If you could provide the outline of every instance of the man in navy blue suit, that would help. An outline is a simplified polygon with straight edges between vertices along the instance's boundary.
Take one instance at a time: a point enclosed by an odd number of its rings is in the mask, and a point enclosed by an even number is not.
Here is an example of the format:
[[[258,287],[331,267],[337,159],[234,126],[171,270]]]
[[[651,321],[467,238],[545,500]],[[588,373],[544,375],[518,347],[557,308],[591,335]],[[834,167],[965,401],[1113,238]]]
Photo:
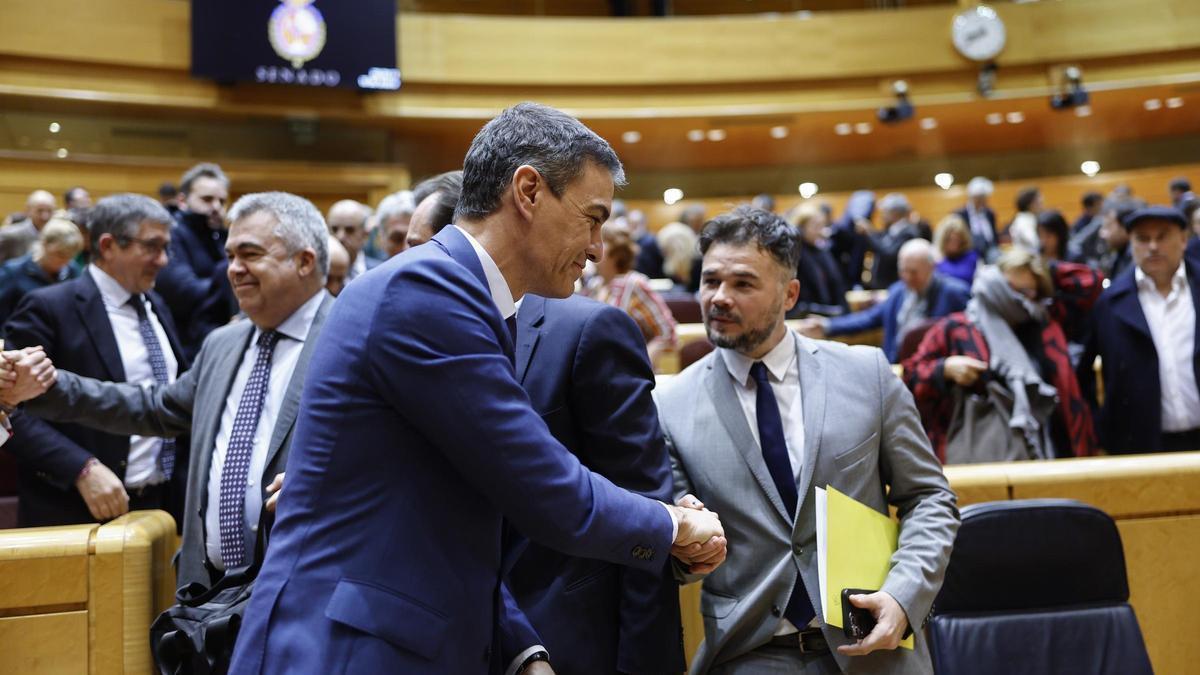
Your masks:
[[[925,239],[914,239],[905,243],[900,250],[898,266],[901,279],[890,286],[886,300],[865,310],[832,318],[812,317],[802,320],[800,332],[810,337],[821,338],[857,333],[883,327],[883,350],[890,362],[897,363],[899,348],[904,334],[925,319],[938,318],[954,312],[963,311],[970,296],[970,289],[961,280],[935,273],[932,247]]]
[[[513,559],[515,532],[570,555],[592,557],[654,573],[662,572],[673,546],[725,546],[716,514],[669,505],[625,491],[586,469],[553,438],[514,376],[515,298],[531,293],[560,298],[570,294],[587,261],[601,255],[600,226],[608,217],[614,186],[624,178],[620,162],[608,144],[569,115],[536,104],[519,104],[487,123],[474,140],[464,162],[464,188],[453,223],[427,244],[397,255],[348,285],[333,308],[310,365],[276,525],[239,637],[231,672],[396,672],[477,673],[536,672],[545,662],[504,663],[500,644],[529,629],[501,581]]]
[[[530,294],[523,299],[517,316],[516,375],[552,434],[587,466],[620,486],[664,502],[673,498],[670,466],[652,395],[654,376],[641,333],[633,319],[619,309],[576,295],[563,299],[549,299]],[[602,561],[566,555],[543,545],[530,544],[507,577],[510,590],[553,660],[556,672],[573,674],[652,673],[682,672],[685,668],[681,639],[678,585],[669,569],[649,573]]]

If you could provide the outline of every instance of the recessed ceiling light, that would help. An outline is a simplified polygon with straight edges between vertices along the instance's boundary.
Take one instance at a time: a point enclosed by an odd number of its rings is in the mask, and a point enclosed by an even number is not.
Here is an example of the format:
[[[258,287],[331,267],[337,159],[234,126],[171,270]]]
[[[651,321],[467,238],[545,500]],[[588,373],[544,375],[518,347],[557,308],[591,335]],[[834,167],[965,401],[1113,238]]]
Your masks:
[[[638,143],[641,139],[641,133],[635,130],[623,132],[622,137],[623,142],[630,144]]]
[[[59,148],[56,153],[56,156],[61,159],[66,159],[69,155],[69,151],[65,148]]]
[[[773,126],[770,130],[770,134],[772,138],[778,139],[782,139],[787,137],[789,133],[789,129],[785,126]]]
[[[57,122],[51,122],[49,125],[49,133],[58,133],[61,129],[61,125]]]
[[[855,123],[854,128],[855,132],[860,135],[865,135],[871,133],[872,129],[872,124],[865,122]]]
[[[934,180],[935,184],[945,190],[949,189],[954,184],[954,178],[952,174],[944,172],[935,175]]]
[[[682,199],[684,195],[683,191],[678,188],[667,188],[663,194],[663,199],[666,205],[673,205]]]
[[[803,182],[798,187],[798,191],[802,198],[808,199],[814,196],[818,193],[819,189],[818,184],[811,182]]]
[[[695,142],[699,142],[704,140],[704,131],[699,129],[695,129],[688,131],[687,136],[688,140]]]
[[[844,136],[853,133],[853,128],[851,124],[847,123],[840,123],[835,126],[835,134]]]
[[[1156,98],[1144,100],[1143,106],[1146,111],[1154,111],[1159,110],[1162,106],[1161,100]]]
[[[1184,100],[1180,97],[1173,97],[1166,99],[1166,105],[1168,108],[1175,109],[1182,107],[1184,104]]]
[[[932,117],[925,117],[920,120],[920,127],[924,130],[932,130],[938,128],[938,123],[936,119]]]
[[[1022,123],[1026,119],[1023,113],[1019,111],[1013,111],[1015,112],[1010,112],[1005,115],[1006,120],[1011,124],[1018,124]]]
[[[726,136],[725,130],[721,129],[712,129],[707,132],[707,136],[708,140],[712,141],[717,142],[725,140]]]
[[[1090,177],[1094,176],[1100,172],[1100,166],[1098,162],[1093,160],[1088,160],[1081,163],[1080,168],[1081,172]]]
[[[1083,105],[1075,108],[1074,111],[1076,116],[1081,118],[1085,117],[1089,117],[1092,113],[1092,108],[1088,105]]]
[[[990,113],[985,117],[986,122],[990,125],[998,125],[1002,123],[1004,118],[1002,114],[998,112]]]

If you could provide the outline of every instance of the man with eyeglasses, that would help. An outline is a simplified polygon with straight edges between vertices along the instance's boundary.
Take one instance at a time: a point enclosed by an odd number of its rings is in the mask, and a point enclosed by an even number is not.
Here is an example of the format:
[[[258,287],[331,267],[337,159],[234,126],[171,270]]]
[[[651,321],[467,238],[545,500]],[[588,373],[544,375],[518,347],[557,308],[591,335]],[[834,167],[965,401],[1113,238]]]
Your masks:
[[[103,380],[130,382],[141,385],[170,384],[187,366],[168,308],[151,289],[168,259],[167,250],[171,242],[171,216],[157,201],[139,194],[117,194],[99,201],[92,212],[90,230],[93,258],[80,278],[28,293],[6,323],[6,349],[44,345],[46,355],[60,368]],[[72,424],[52,424],[18,410],[12,417],[13,437],[6,446],[19,460],[19,521],[22,526],[42,526],[111,520],[133,509],[165,509],[179,520],[187,462],[185,441],[104,433]]]

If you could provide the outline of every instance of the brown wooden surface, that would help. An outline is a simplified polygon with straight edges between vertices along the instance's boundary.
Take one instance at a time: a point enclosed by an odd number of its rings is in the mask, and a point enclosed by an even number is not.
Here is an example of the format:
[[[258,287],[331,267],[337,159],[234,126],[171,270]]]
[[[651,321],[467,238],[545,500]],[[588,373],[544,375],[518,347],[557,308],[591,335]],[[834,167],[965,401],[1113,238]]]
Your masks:
[[[86,610],[0,618],[0,671],[15,674],[60,675],[81,675],[88,672],[88,626]]]

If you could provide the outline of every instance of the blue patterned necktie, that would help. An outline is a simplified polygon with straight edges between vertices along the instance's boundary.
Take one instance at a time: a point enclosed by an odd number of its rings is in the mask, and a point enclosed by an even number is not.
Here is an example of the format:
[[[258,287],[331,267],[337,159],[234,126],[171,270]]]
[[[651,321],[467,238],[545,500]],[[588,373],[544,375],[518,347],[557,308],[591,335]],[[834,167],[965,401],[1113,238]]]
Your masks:
[[[779,407],[764,364],[759,360],[752,365],[750,372],[756,384],[756,412],[760,443],[767,468],[790,516],[795,518],[798,499],[795,475],[790,463]],[[784,611],[784,615],[796,628],[803,630],[815,615],[801,576],[798,574],[791,596]]]
[[[263,331],[257,340],[258,352],[238,405],[221,472],[219,506],[220,552],[226,570],[242,566],[245,562],[245,504],[248,474],[256,434],[269,383],[273,350],[280,336],[276,331]]]
[[[128,302],[134,309],[137,314],[139,333],[147,351],[155,382],[160,386],[165,386],[169,384],[169,380],[167,364],[161,344],[149,319],[145,306],[145,297],[139,294],[131,295]],[[167,481],[172,477],[175,463],[176,443],[174,439],[162,439],[157,461],[158,467]]]

